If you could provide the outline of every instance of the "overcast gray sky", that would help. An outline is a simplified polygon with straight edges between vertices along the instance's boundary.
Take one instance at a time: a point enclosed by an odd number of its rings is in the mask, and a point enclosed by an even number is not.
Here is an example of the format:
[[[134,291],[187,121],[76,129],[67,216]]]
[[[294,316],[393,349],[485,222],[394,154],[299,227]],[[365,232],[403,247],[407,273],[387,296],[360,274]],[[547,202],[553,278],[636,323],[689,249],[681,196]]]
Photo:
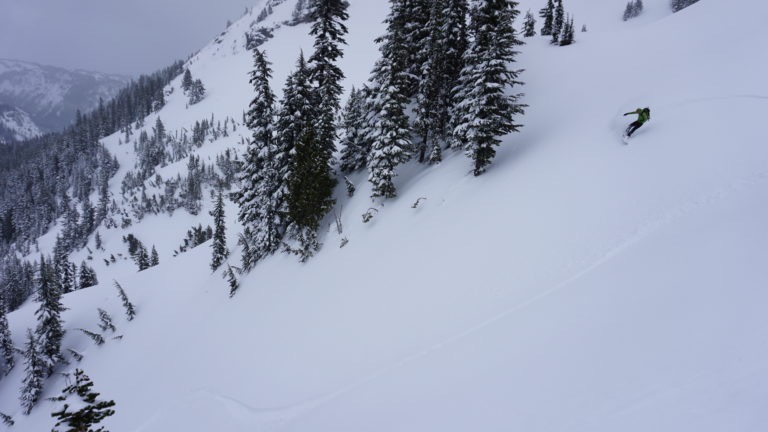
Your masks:
[[[128,75],[151,72],[167,65],[177,59],[185,59],[187,55],[198,50],[224,29],[228,19],[234,21],[241,16],[246,7],[263,3],[259,0],[0,0],[0,58],[17,59],[72,69],[83,69]]]

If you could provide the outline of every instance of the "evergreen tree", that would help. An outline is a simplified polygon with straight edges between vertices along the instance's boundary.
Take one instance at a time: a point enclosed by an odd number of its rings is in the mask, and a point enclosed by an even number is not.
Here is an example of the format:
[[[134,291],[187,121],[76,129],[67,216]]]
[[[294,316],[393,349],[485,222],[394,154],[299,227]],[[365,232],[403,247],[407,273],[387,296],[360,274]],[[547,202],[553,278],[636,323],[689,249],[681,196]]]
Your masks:
[[[572,17],[567,17],[565,22],[560,40],[560,46],[566,46],[572,44],[574,41],[574,23]]]
[[[627,21],[628,20],[634,16],[634,1],[632,0],[627,3],[625,10],[622,17],[623,21]]]
[[[406,30],[409,20],[409,4],[407,0],[391,0],[390,12],[385,21],[387,25],[386,33],[376,41],[380,44],[381,57],[376,63],[371,79],[372,83],[371,94],[375,99],[370,103],[376,112],[371,120],[371,128],[368,137],[371,141],[371,150],[368,157],[369,179],[373,186],[372,196],[387,198],[397,196],[393,180],[396,175],[395,168],[409,159],[412,149],[411,134],[405,110],[408,100],[409,78],[408,74],[409,44],[406,38]]]
[[[206,90],[201,80],[197,78],[192,84],[189,89],[188,93],[189,97],[189,104],[192,105],[196,104],[203,100],[206,94]]]
[[[23,354],[25,366],[25,375],[22,382],[20,401],[24,412],[27,416],[39,399],[42,391],[47,373],[46,361],[43,354],[40,350],[37,338],[33,335],[32,331],[28,329],[27,334],[27,340]]]
[[[126,311],[126,314],[128,321],[132,321],[136,315],[136,311],[134,305],[130,301],[127,296],[124,290],[119,283],[115,279],[114,284],[118,291],[120,297],[122,301],[124,307]]]
[[[225,261],[229,254],[226,244],[226,231],[224,206],[223,195],[219,189],[214,209],[210,214],[214,219],[214,233],[212,245],[212,253],[211,270],[216,271],[221,264]]]
[[[529,9],[526,14],[524,25],[523,34],[524,37],[532,37],[536,35],[535,24],[536,26],[536,21],[533,15]]]
[[[75,290],[76,276],[76,271],[68,260],[66,255],[61,255],[56,257],[54,264],[54,283],[58,285],[59,292],[63,294],[71,292]]]
[[[99,280],[96,276],[96,272],[92,268],[87,266],[84,260],[80,266],[80,289],[85,288],[91,287],[99,284]]]
[[[451,91],[461,71],[462,65],[462,58],[467,46],[466,23],[465,18],[467,10],[466,2],[453,0],[446,5],[441,2],[433,2],[429,20],[427,24],[428,36],[423,42],[426,60],[423,62],[416,100],[416,120],[413,128],[420,137],[417,147],[420,162],[424,162],[427,157],[430,163],[438,163],[442,158],[442,146],[447,139],[452,106]]]
[[[341,82],[345,76],[336,63],[344,55],[341,46],[346,44],[344,37],[349,31],[344,23],[348,18],[347,10],[349,5],[346,0],[312,0],[310,7],[310,16],[313,22],[310,35],[315,37],[314,46],[315,50],[309,59],[312,81],[316,84],[315,95],[316,135],[315,144],[321,147],[323,157],[318,163],[322,161],[329,170],[333,153],[335,149],[336,130],[335,125],[335,117],[340,107],[340,97],[342,93]]]
[[[230,292],[229,294],[230,298],[233,297],[239,288],[239,283],[235,274],[232,267],[228,263],[226,272],[225,270],[225,275],[227,278],[228,283],[230,287]]]
[[[399,165],[408,161],[410,157],[411,144],[408,120],[405,114],[406,99],[404,94],[397,90],[402,87],[398,84],[399,75],[390,74],[390,82],[385,82],[381,89],[380,99],[382,108],[374,128],[373,143],[368,161],[369,175],[368,179],[373,185],[372,197],[392,198],[396,196],[396,190],[393,180],[396,175],[395,168]],[[382,69],[385,70],[389,67],[381,64]],[[388,62],[388,59],[381,59],[382,63]]]
[[[673,12],[677,12],[699,1],[697,0],[672,0],[671,5]]]
[[[105,342],[103,336],[97,333],[92,332],[86,329],[81,328],[77,329],[89,337],[97,346],[102,346]]]
[[[150,258],[145,248],[142,246],[139,250],[135,260],[140,272],[141,271],[145,270],[150,267]]]
[[[104,427],[95,428],[102,420],[114,414],[115,402],[111,400],[107,401],[101,401],[97,399],[100,394],[92,390],[93,383],[87,375],[80,369],[75,370],[75,383],[63,388],[62,395],[54,399],[61,402],[67,401],[71,396],[76,394],[79,400],[74,405],[80,408],[76,411],[69,411],[70,405],[65,402],[63,407],[58,411],[54,412],[50,415],[58,420],[52,432],[58,432],[58,426],[67,427],[66,432],[105,432]]]
[[[265,191],[274,190],[277,179],[277,173],[273,164],[274,144],[273,132],[274,122],[274,107],[275,97],[269,84],[272,73],[269,63],[261,51],[254,49],[254,69],[251,73],[250,83],[254,88],[255,95],[246,118],[246,124],[252,133],[240,178],[241,189],[232,195],[239,208],[238,220],[248,229],[243,234],[250,236],[246,239],[249,245],[258,242],[260,248],[252,254],[242,255],[243,267],[248,271],[267,253],[273,252],[279,244],[279,234],[274,224],[274,205],[265,198],[269,196]]]
[[[442,15],[443,2],[436,2],[432,0],[406,0],[408,4],[408,13],[403,24],[404,30],[404,39],[408,56],[405,60],[406,69],[405,71],[404,92],[409,100],[417,95],[425,63],[429,60],[431,40],[435,40],[431,36],[432,30],[430,26],[430,21],[434,15],[434,9],[438,9]]]
[[[39,354],[45,366],[45,373],[49,376],[53,373],[56,365],[64,360],[61,350],[61,343],[65,333],[60,315],[65,309],[61,302],[61,291],[52,280],[50,267],[45,262],[44,257],[41,256],[38,284],[38,294],[37,301],[41,304],[36,312],[38,324],[35,333],[39,348]]]
[[[97,231],[95,235],[95,248],[98,250],[103,250],[102,238],[101,237],[99,232]]]
[[[547,4],[544,8],[539,11],[539,16],[544,19],[543,27],[540,32],[542,36],[547,36],[552,35],[553,31],[554,17],[555,9],[554,0],[548,0]]]
[[[321,146],[317,144],[314,128],[310,125],[304,132],[295,149],[295,163],[294,170],[288,181],[289,194],[288,205],[290,226],[288,233],[291,238],[298,241],[301,247],[299,254],[303,262],[313,255],[320,247],[317,237],[317,232],[320,222],[324,216],[333,206],[335,202],[332,196],[336,181],[330,174],[325,163],[325,155]]]
[[[555,8],[552,29],[552,37],[551,44],[558,44],[565,22],[565,14],[563,5],[562,0],[557,0],[557,4]]]
[[[108,313],[108,312],[100,308],[97,308],[99,315],[100,322],[99,326],[102,331],[105,332],[110,329],[112,333],[116,332],[116,329],[112,321],[112,317]]]
[[[181,86],[184,92],[188,92],[190,89],[193,83],[193,79],[191,73],[189,69],[186,69],[184,73]]]
[[[342,149],[341,152],[340,168],[343,173],[349,173],[365,167],[370,148],[367,146],[368,142],[363,135],[364,131],[365,101],[363,91],[352,88],[350,95],[342,115],[342,124],[343,134],[341,144]]]
[[[0,412],[0,418],[5,425],[9,427],[10,427],[14,426],[15,422],[12,417],[2,412]]]
[[[516,1],[506,0],[482,0],[477,5],[472,17],[472,27],[476,33],[465,56],[465,66],[454,94],[457,105],[454,115],[455,123],[453,138],[457,144],[464,147],[475,163],[474,172],[476,176],[482,174],[495,155],[495,147],[501,142],[500,137],[511,132],[517,132],[521,126],[515,123],[514,117],[519,114],[523,114],[525,105],[517,103],[522,94],[510,94],[510,90],[523,83],[517,80],[521,71],[508,69],[516,55],[515,46],[522,44],[516,37],[512,24],[518,13]]]
[[[152,267],[159,265],[159,256],[157,251],[154,245],[153,245],[151,250],[149,266]]]
[[[6,309],[4,304],[0,304],[0,349],[2,352],[3,363],[2,374],[7,375],[12,370],[15,365],[15,359],[14,355],[15,349],[13,344],[6,314]]]
[[[272,155],[270,170],[265,173],[270,176],[263,184],[263,188],[260,193],[269,205],[263,206],[270,228],[261,232],[257,231],[253,250],[258,254],[274,253],[283,239],[290,223],[289,211],[289,203],[292,198],[289,183],[295,175],[295,158],[300,139],[308,128],[312,127],[315,118],[314,95],[310,73],[302,53],[298,59],[296,69],[287,79],[276,128],[277,134],[276,140],[277,144]],[[318,170],[322,169],[327,160],[318,158]]]

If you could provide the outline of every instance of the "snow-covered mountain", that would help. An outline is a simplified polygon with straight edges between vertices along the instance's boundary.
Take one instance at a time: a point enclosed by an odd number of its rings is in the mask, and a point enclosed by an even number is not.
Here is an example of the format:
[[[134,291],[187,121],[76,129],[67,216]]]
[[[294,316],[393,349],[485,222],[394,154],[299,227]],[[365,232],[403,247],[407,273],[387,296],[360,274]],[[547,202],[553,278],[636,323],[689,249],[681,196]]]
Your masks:
[[[15,107],[3,104],[0,104],[0,143],[6,142],[19,141],[37,136],[43,133],[32,120],[27,113]]]
[[[336,207],[322,227],[323,250],[304,265],[288,254],[267,258],[241,280],[234,299],[220,271],[211,274],[209,243],[176,255],[187,229],[212,223],[210,189],[205,191],[204,207],[195,216],[181,209],[136,218],[124,180],[139,160],[133,142],[161,119],[169,136],[180,136],[205,120],[226,123],[225,132],[187,150],[209,165],[228,149],[242,154],[249,132],[240,122],[253,93],[247,78],[253,63],[244,34],[270,35],[262,46],[274,67],[273,87],[279,93],[300,52],[313,51],[308,24],[289,25],[297,0],[276,1],[258,5],[187,62],[192,75],[206,86],[206,98],[192,106],[181,90],[181,76],[166,88],[166,106],[146,119],[127,144],[121,132],[102,140],[121,165],[108,189],[130,223],[99,229],[103,250],[97,249],[95,238],[69,259],[95,267],[101,284],[65,295],[65,347],[85,356],[61,370],[85,369],[103,399],[114,399],[116,414],[103,422],[111,431],[474,431],[707,432],[768,430],[768,346],[766,342],[768,261],[768,156],[762,119],[768,110],[765,3],[757,0],[701,1],[673,15],[668,0],[644,0],[644,13],[624,23],[625,3],[612,0],[564,0],[566,10],[588,28],[570,47],[556,47],[540,36],[527,39],[519,58],[527,108],[522,132],[506,137],[489,172],[474,178],[469,160],[460,152],[448,153],[440,165],[426,167],[413,162],[399,168],[398,198],[374,203],[364,171],[348,177],[358,190],[349,198],[341,184]],[[387,1],[351,0],[344,60],[345,88],[363,86],[378,55],[374,39],[383,33]],[[19,409],[18,392],[24,373],[22,360],[0,383],[0,411],[13,416],[16,430],[50,430],[56,403],[43,399],[27,417]],[[188,172],[187,157],[161,167],[136,190],[158,200],[167,193],[160,183]],[[130,234],[158,251],[160,264],[139,273],[123,238]],[[8,316],[16,347],[22,347],[26,328],[34,328],[37,303],[30,301]],[[625,146],[619,138],[629,119],[622,114],[649,105],[653,118]],[[98,330],[98,307],[110,312],[118,329],[99,347],[78,329]],[[226,210],[231,266],[239,262],[237,208],[229,201]],[[119,281],[138,310],[135,321],[127,321],[112,281]],[[68,379],[57,374],[47,381],[43,398],[58,396]],[[37,241],[41,252],[51,252],[59,226]],[[520,11],[541,9],[544,0],[520,0]]]
[[[15,107],[27,113],[39,128],[45,132],[59,131],[74,122],[77,110],[88,112],[97,107],[100,99],[109,100],[130,81],[130,77],[78,70],[74,71],[17,60],[0,59],[0,103]]]

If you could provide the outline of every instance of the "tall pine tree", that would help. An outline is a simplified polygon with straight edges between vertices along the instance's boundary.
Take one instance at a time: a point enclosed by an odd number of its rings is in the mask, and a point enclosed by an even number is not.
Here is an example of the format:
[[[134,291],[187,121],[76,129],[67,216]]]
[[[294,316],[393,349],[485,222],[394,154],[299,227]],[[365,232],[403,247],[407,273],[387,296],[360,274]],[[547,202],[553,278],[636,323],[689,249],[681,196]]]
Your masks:
[[[221,190],[219,190],[214,208],[210,214],[214,219],[214,234],[212,244],[212,258],[210,266],[213,271],[217,270],[221,264],[225,261],[229,254],[226,244],[226,232],[225,217],[223,195]]]
[[[39,353],[44,364],[46,376],[50,376],[54,371],[55,366],[64,360],[61,350],[61,345],[65,332],[60,315],[65,309],[61,302],[61,292],[58,286],[53,282],[51,267],[45,263],[45,258],[41,257],[38,281],[38,294],[37,301],[41,304],[36,312],[38,324],[35,333],[39,348]]]
[[[27,330],[27,340],[23,354],[25,366],[25,375],[22,382],[20,400],[24,413],[28,415],[39,399],[43,388],[46,375],[46,362],[38,346],[38,340],[33,334],[31,330]]]
[[[523,37],[532,37],[536,35],[535,24],[536,26],[536,21],[533,15],[530,10],[528,10],[525,17],[523,32]]]
[[[554,0],[547,0],[547,5],[539,11],[539,16],[544,20],[542,28],[540,32],[542,36],[548,36],[552,35],[553,30],[554,14],[555,9]]]
[[[557,0],[557,4],[555,8],[551,35],[552,37],[551,44],[558,44],[560,39],[561,35],[565,22],[565,14],[563,5],[562,0]]]
[[[316,145],[320,146],[325,164],[330,169],[331,160],[335,147],[336,132],[335,119],[336,114],[340,108],[341,85],[344,75],[337,63],[344,54],[340,46],[346,44],[345,36],[349,31],[344,23],[348,18],[347,10],[349,5],[346,0],[312,0],[310,7],[310,17],[313,22],[310,35],[315,37],[313,53],[309,59],[312,80],[315,84]]]
[[[252,133],[240,178],[241,189],[232,195],[239,208],[238,220],[248,229],[244,232],[250,237],[244,240],[253,245],[258,237],[259,248],[248,248],[251,252],[242,256],[243,268],[249,270],[267,253],[274,251],[279,244],[279,233],[274,225],[274,206],[265,200],[264,190],[271,188],[277,177],[272,163],[275,96],[271,89],[269,82],[273,72],[263,52],[254,48],[254,68],[250,75],[250,82],[254,89],[255,94],[246,117],[246,124]]]
[[[15,359],[14,354],[15,350],[11,336],[6,313],[6,308],[4,301],[0,303],[0,349],[3,360],[2,374],[6,376],[15,365]]]
[[[353,87],[342,115],[342,127],[343,131],[341,143],[341,153],[340,168],[343,173],[349,173],[365,167],[368,155],[370,151],[368,140],[363,136],[364,132],[365,110],[365,96],[362,90],[357,90]]]
[[[452,106],[451,91],[460,74],[463,65],[462,58],[467,46],[466,14],[468,9],[466,1],[453,0],[445,4],[441,2],[433,2],[429,20],[427,24],[428,36],[422,43],[426,59],[422,66],[416,101],[416,119],[414,128],[419,137],[417,148],[420,163],[428,159],[430,163],[440,162],[442,147],[449,135],[448,128]]]
[[[517,86],[523,85],[518,79],[521,70],[510,70],[511,64],[515,62],[515,46],[522,44],[517,38],[512,24],[518,13],[516,0],[480,0],[473,12],[471,28],[476,32],[465,57],[465,66],[454,94],[457,105],[454,115],[455,125],[453,138],[457,144],[465,148],[469,157],[474,161],[474,176],[482,174],[495,156],[495,147],[501,143],[500,137],[511,132],[517,132],[522,125],[515,123],[515,116],[524,113],[525,105],[518,103],[521,94],[509,93]]]
[[[320,246],[317,236],[317,232],[320,222],[326,213],[331,209],[335,202],[331,195],[336,182],[329,174],[324,161],[324,153],[321,146],[317,144],[314,128],[310,125],[304,132],[296,146],[295,165],[294,170],[288,184],[289,190],[289,212],[290,224],[288,233],[291,238],[299,242],[300,249],[294,251],[301,257],[302,262],[313,256]]]

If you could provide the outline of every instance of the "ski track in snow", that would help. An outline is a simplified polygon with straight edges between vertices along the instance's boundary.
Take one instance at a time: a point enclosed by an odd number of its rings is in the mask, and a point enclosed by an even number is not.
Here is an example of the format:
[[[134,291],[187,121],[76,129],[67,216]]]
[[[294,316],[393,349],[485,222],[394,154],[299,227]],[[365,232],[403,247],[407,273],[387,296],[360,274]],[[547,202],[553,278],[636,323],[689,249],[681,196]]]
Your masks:
[[[207,390],[197,390],[192,396],[202,396],[223,405],[229,412],[238,414],[237,417],[250,416],[249,422],[263,430],[279,430],[286,424],[340,397],[379,379],[388,374],[426,357],[503,320],[565,288],[619,255],[659,229],[676,221],[697,210],[713,204],[727,197],[734,192],[768,182],[768,170],[763,170],[737,179],[710,192],[683,202],[682,204],[665,213],[648,219],[597,253],[588,255],[567,265],[566,268],[581,267],[574,274],[550,288],[495,315],[441,342],[429,346],[402,359],[334,391],[310,400],[282,407],[266,408],[253,407],[235,398]],[[618,415],[638,408],[646,401],[665,393],[680,390],[660,387],[637,396],[633,403],[615,410],[607,415]],[[685,386],[692,386],[698,381],[692,378]],[[584,430],[580,427],[574,430]]]

